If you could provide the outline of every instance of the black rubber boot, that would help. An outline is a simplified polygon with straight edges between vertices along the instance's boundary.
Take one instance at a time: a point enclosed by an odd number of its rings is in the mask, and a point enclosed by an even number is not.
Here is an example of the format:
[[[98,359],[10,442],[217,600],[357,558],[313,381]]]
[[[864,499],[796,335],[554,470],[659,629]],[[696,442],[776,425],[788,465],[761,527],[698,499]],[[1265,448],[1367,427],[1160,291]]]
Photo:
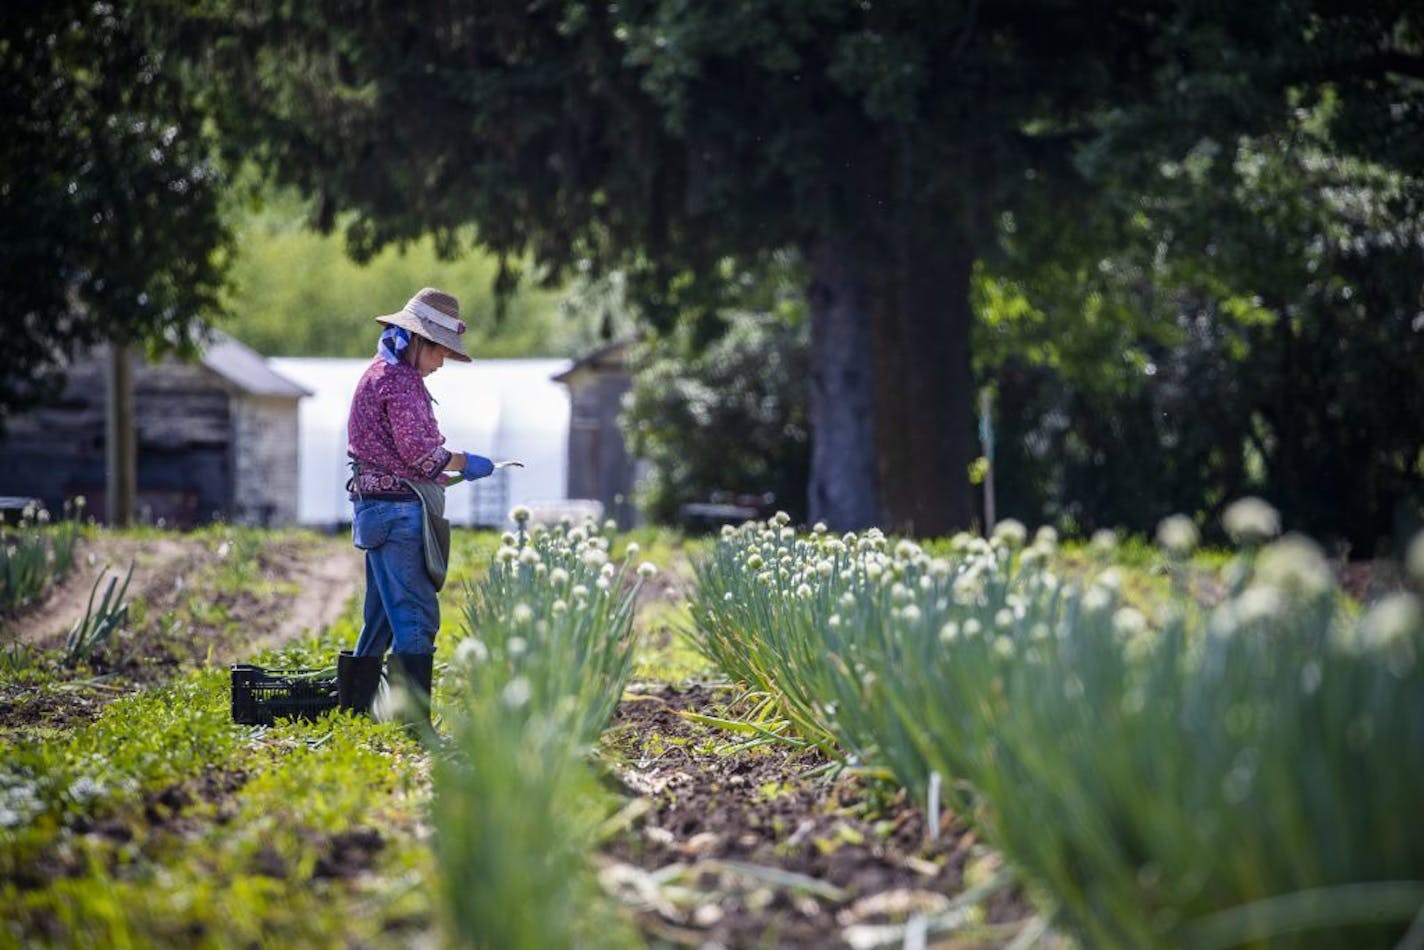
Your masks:
[[[350,651],[341,651],[338,658],[337,673],[338,705],[342,709],[369,716],[381,681],[383,664],[380,656],[357,657]]]
[[[433,668],[433,654],[406,654],[392,653],[391,681],[392,688],[403,688],[406,692],[406,702],[402,704],[401,721],[415,738],[427,738],[433,736],[430,720],[430,714]]]

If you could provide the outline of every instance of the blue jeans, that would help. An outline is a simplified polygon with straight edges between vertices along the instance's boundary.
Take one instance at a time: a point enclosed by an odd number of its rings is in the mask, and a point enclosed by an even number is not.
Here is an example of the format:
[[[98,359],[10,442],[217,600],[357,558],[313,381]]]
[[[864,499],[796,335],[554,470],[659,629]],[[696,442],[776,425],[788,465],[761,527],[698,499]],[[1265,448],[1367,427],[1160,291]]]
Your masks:
[[[363,615],[363,627],[354,651],[356,656],[380,656],[393,647],[397,654],[432,654],[439,623],[438,595],[425,567],[422,532],[423,511],[420,502],[358,500],[354,504],[352,534],[354,546],[365,551],[366,588]]]

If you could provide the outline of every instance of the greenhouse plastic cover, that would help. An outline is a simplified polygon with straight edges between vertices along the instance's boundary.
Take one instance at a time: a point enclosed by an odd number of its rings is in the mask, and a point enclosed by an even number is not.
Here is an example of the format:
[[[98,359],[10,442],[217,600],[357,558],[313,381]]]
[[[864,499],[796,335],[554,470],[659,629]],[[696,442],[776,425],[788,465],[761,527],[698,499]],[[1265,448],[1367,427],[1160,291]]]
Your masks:
[[[448,362],[425,382],[436,402],[434,413],[449,450],[474,452],[497,460],[522,460],[524,468],[504,468],[488,479],[452,486],[446,494],[446,514],[454,524],[503,524],[510,507],[566,499],[570,400],[566,387],[550,378],[570,368],[568,359],[492,359],[466,363]],[[351,397],[369,359],[279,357],[268,360],[277,372],[312,392],[299,408],[299,480],[298,519],[302,524],[330,526],[351,521],[351,505],[344,487],[349,476],[346,424]]]

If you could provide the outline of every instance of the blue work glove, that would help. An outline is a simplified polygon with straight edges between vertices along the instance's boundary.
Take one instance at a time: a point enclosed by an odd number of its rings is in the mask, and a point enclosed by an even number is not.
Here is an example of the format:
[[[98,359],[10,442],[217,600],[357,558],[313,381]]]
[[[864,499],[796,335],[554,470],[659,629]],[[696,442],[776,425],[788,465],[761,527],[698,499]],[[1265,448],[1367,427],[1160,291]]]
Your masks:
[[[460,474],[467,480],[471,481],[491,475],[495,469],[494,463],[488,458],[469,452],[464,452],[465,458],[465,464]]]

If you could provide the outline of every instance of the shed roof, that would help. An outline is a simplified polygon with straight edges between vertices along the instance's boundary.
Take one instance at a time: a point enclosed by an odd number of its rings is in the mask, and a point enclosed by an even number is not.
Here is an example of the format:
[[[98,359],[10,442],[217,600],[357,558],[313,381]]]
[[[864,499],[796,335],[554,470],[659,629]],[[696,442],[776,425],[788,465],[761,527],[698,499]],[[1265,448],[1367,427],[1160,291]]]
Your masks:
[[[202,364],[244,392],[251,395],[299,398],[313,395],[312,391],[278,373],[264,357],[221,331],[214,330],[209,332],[211,342],[203,349]]]
[[[551,377],[556,382],[570,384],[573,378],[586,372],[596,372],[606,370],[620,371],[625,370],[627,351],[635,341],[631,338],[611,342],[601,346],[576,360],[568,369]]]

